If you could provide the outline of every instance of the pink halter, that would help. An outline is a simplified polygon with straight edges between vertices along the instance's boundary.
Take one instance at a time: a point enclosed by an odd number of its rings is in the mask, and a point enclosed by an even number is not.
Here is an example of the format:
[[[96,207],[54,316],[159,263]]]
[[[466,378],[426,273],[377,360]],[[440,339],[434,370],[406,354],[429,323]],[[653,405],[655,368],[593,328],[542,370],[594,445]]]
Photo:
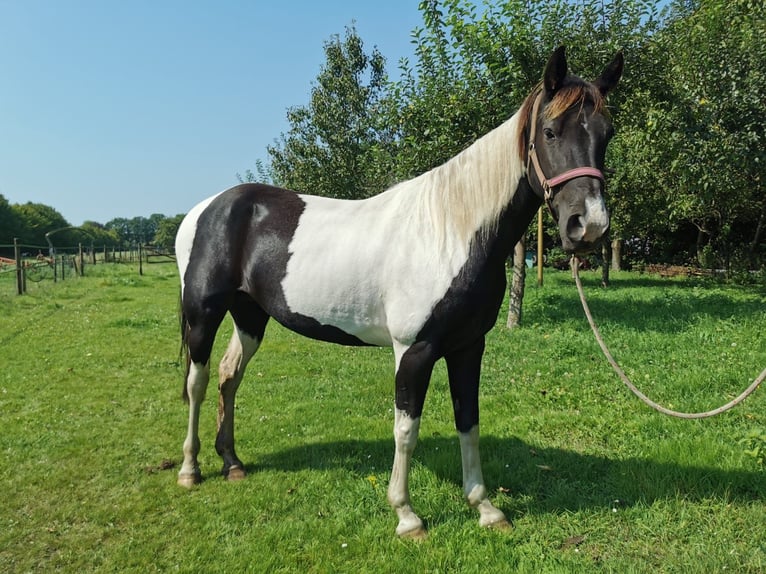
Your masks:
[[[552,202],[553,193],[552,188],[579,177],[593,177],[605,181],[604,175],[602,171],[594,167],[587,166],[579,167],[568,170],[563,173],[549,179],[545,177],[537,156],[535,143],[536,129],[536,122],[540,104],[542,97],[542,92],[537,97],[533,106],[531,118],[531,125],[527,169],[529,173],[529,164],[531,163],[540,182],[544,192],[544,200],[553,217],[557,222],[557,218],[553,209]]]

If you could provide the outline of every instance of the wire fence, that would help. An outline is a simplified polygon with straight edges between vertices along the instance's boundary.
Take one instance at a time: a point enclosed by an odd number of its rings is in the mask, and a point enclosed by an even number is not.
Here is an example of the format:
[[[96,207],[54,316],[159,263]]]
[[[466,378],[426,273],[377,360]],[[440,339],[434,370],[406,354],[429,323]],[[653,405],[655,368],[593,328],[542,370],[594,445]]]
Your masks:
[[[47,280],[56,282],[84,276],[88,266],[109,263],[138,264],[138,273],[143,275],[143,265],[176,259],[173,251],[154,246],[137,245],[125,247],[84,245],[57,247],[23,244],[15,240],[13,244],[5,245],[0,244],[0,285],[14,285],[17,294],[21,295],[26,292],[28,282],[36,283]]]

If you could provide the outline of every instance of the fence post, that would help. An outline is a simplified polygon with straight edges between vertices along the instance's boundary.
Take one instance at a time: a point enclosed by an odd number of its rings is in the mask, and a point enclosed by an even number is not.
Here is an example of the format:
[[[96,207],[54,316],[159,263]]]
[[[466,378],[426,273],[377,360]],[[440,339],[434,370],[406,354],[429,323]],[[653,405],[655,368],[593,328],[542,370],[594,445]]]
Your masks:
[[[16,274],[17,294],[20,295],[24,293],[23,271],[20,251],[20,247],[18,243],[18,238],[14,238],[13,242],[14,246],[14,256],[16,264]]]
[[[79,273],[81,277],[84,276],[84,255],[83,250],[82,243],[79,243]]]
[[[139,275],[142,276],[143,274],[143,246],[140,242],[138,246],[139,269]]]
[[[91,260],[93,265],[95,266],[96,264],[96,255],[94,245],[92,242],[90,247],[91,253]]]

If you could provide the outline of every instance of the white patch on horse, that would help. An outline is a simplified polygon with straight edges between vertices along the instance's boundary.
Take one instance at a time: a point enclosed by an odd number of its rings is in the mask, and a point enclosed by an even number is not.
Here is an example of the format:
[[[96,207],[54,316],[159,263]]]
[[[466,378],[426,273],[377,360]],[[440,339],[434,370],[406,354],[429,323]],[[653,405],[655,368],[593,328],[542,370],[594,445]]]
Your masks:
[[[468,259],[471,243],[480,234],[489,233],[510,201],[524,170],[516,148],[516,138],[519,113],[445,164],[414,179],[398,184],[382,194],[365,200],[345,201],[302,195],[306,206],[289,247],[290,256],[282,287],[290,311],[313,318],[321,324],[334,326],[370,344],[388,346],[395,340],[408,344],[413,341]]]
[[[589,196],[585,198],[585,215],[581,218],[583,224],[584,232],[582,240],[586,242],[593,243],[603,236],[609,226],[609,215],[602,195],[600,194],[596,197]]]
[[[181,291],[183,294],[185,272],[189,262],[193,243],[197,228],[197,223],[200,216],[210,204],[220,193],[206,199],[194,206],[184,218],[180,225],[176,236],[175,245],[175,251],[181,282]]]

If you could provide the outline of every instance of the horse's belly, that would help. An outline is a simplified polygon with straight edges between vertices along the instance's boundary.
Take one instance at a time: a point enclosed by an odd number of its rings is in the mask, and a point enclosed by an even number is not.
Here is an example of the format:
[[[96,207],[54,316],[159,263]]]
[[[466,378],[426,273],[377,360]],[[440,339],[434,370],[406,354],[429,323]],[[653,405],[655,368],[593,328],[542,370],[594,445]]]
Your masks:
[[[348,344],[355,344],[341,335],[342,332],[368,345],[391,346],[391,338],[381,305],[377,305],[357,289],[348,289],[339,284],[332,287],[323,282],[299,281],[290,281],[288,275],[282,285],[288,312],[282,317],[274,317],[286,326],[301,334],[317,339]]]

